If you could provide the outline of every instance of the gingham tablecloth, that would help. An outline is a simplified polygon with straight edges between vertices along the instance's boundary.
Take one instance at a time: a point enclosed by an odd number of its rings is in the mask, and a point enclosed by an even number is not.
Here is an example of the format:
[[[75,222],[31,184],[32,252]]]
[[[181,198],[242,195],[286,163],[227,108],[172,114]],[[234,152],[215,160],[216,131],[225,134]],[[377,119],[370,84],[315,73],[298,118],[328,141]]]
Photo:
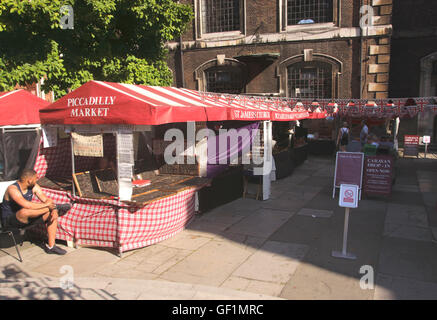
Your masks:
[[[46,195],[56,203],[62,203],[73,202],[73,206],[66,215],[59,217],[56,239],[72,241],[79,245],[86,245],[117,248],[120,253],[130,250],[147,246],[164,240],[183,230],[194,215],[195,207],[195,196],[196,188],[187,189],[176,194],[150,203],[141,208],[129,206],[116,200],[98,200],[76,197],[68,192],[42,188]],[[52,175],[65,176],[71,175],[71,153],[69,143],[61,140],[57,147],[44,149],[41,148],[34,167],[40,177],[44,177],[49,171]],[[83,157],[80,167],[90,168],[89,166],[95,163],[95,159]]]

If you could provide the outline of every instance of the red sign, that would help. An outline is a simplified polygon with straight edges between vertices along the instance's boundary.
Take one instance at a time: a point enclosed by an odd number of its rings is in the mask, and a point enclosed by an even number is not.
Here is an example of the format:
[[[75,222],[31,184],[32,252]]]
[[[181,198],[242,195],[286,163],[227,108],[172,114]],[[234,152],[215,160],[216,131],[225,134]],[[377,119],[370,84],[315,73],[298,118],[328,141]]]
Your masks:
[[[337,152],[336,168],[336,172],[335,176],[334,187],[338,187],[342,184],[358,185],[360,188],[362,184],[362,179],[363,159],[364,155],[363,153],[343,152]]]
[[[344,194],[345,198],[342,200],[345,202],[353,203],[354,201],[354,195],[353,191],[349,190],[346,190]]]
[[[363,189],[366,194],[390,195],[392,190],[392,180],[393,164],[393,160],[392,156],[366,156],[365,158],[364,181],[364,185]]]
[[[356,208],[358,207],[359,187],[358,185],[353,185],[343,184],[340,187],[339,207],[352,208]]]
[[[419,145],[419,136],[417,135],[405,135],[404,138],[404,145]]]

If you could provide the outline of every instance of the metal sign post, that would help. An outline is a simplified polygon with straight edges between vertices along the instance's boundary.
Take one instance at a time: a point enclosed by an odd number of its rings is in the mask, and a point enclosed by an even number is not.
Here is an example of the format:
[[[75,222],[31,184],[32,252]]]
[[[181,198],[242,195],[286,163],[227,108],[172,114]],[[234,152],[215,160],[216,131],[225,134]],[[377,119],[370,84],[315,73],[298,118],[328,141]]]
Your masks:
[[[423,142],[425,145],[425,151],[424,158],[426,159],[427,154],[427,150],[428,144],[432,141],[430,141],[431,139],[430,138],[432,137],[428,136],[423,136]]]
[[[353,254],[347,252],[348,227],[349,223],[349,218],[350,208],[358,208],[359,189],[359,185],[352,185],[342,184],[340,187],[340,193],[339,204],[341,207],[345,207],[344,234],[343,232],[343,244],[342,251],[332,251],[332,256],[338,258],[342,258],[351,260],[355,260],[357,257]]]

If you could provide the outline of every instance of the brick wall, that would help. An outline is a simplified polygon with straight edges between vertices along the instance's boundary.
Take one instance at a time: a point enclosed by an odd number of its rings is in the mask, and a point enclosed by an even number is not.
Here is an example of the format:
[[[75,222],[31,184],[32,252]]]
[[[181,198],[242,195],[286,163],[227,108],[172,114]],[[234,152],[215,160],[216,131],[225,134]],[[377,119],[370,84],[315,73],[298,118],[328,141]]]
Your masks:
[[[329,38],[307,41],[311,34],[310,32],[300,40],[289,41],[281,38],[294,32],[280,33],[279,22],[280,14],[279,5],[280,1],[274,0],[246,0],[246,31],[245,38],[252,40],[258,36],[271,37],[278,37],[277,41],[269,42],[247,43],[241,39],[236,42],[224,42],[209,48],[210,44],[207,40],[196,40],[194,21],[183,36],[184,43],[183,60],[185,87],[194,89],[198,89],[196,79],[195,70],[204,63],[217,58],[217,55],[224,55],[228,58],[245,55],[267,53],[279,54],[279,59],[266,61],[261,59],[256,63],[251,62],[248,66],[249,72],[246,93],[279,93],[281,88],[278,73],[278,65],[285,60],[296,55],[301,55],[305,49],[312,49],[315,54],[322,54],[330,56],[340,61],[343,65],[342,73],[339,77],[339,87],[337,97],[342,98],[359,98],[362,93],[363,98],[383,98],[388,96],[388,88],[390,53],[390,40],[386,35],[361,42],[359,37],[339,36],[340,29]],[[343,28],[359,27],[360,18],[360,4],[370,4],[375,6],[376,24],[391,23],[391,0],[340,0],[339,4],[340,10],[339,26]],[[170,50],[168,60],[169,66],[174,72],[174,86],[181,83],[179,56],[178,50]],[[194,0],[186,0],[182,2],[191,4],[194,10]],[[360,87],[360,74],[366,82]],[[313,35],[321,31],[332,30],[332,29],[313,31]],[[361,44],[363,44],[363,52],[360,59]],[[361,66],[361,59],[365,61]]]

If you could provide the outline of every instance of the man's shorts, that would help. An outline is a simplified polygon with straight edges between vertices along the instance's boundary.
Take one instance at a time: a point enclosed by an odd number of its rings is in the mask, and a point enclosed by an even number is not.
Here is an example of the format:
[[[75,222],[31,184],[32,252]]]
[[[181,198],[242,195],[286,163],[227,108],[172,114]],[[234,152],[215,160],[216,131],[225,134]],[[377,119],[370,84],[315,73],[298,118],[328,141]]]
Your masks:
[[[11,214],[5,219],[5,223],[4,227],[7,229],[12,229],[23,228],[27,227],[41,223],[43,224],[44,222],[42,216],[41,216],[34,218],[29,218],[28,221],[30,221],[26,224],[21,222],[17,219],[16,214]]]

